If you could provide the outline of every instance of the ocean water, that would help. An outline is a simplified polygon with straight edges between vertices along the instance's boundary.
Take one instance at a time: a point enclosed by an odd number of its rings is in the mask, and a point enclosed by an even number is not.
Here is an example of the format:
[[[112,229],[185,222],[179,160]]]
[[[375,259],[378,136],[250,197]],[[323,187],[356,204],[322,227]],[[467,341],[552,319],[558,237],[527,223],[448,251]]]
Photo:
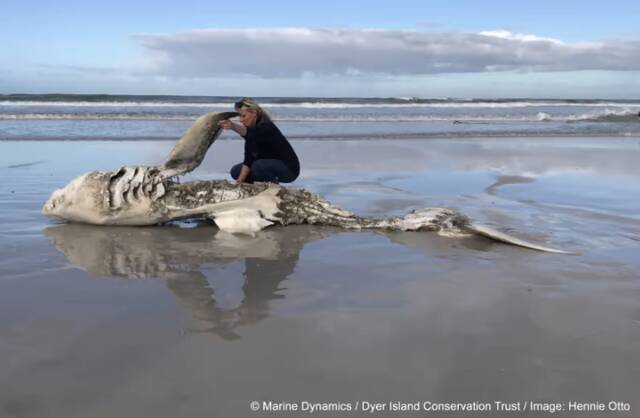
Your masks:
[[[523,99],[504,100],[478,99],[358,98],[265,98],[256,98],[271,114],[285,134],[293,139],[368,139],[474,137],[593,137],[597,136],[620,137],[640,137],[640,100],[545,100]],[[199,115],[203,113],[232,110],[237,97],[171,96],[46,95],[0,95],[0,140],[23,140],[162,139],[173,140],[180,137]],[[225,133],[222,138],[229,138],[233,134]]]

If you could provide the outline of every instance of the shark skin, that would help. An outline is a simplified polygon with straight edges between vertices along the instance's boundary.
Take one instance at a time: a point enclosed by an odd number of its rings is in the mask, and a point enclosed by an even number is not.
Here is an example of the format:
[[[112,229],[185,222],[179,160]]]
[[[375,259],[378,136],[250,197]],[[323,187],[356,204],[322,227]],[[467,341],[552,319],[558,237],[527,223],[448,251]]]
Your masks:
[[[312,224],[333,226],[353,230],[433,231],[445,236],[458,236],[481,235],[494,240],[535,250],[564,254],[570,253],[519,239],[484,225],[479,225],[457,211],[447,208],[428,208],[416,210],[402,217],[386,217],[380,218],[362,217],[333,205],[318,195],[302,189],[286,187],[271,183],[236,184],[221,180],[178,183],[174,177],[190,172],[199,166],[209,148],[222,131],[217,122],[236,116],[235,112],[208,113],[200,117],[173,148],[166,163],[160,166],[125,166],[116,171],[96,171],[84,174],[76,178],[63,188],[55,191],[43,206],[42,213],[46,216],[66,221],[100,225],[116,225],[137,226],[160,225],[173,221],[189,219],[211,219],[222,230],[229,233],[252,234],[272,225]]]

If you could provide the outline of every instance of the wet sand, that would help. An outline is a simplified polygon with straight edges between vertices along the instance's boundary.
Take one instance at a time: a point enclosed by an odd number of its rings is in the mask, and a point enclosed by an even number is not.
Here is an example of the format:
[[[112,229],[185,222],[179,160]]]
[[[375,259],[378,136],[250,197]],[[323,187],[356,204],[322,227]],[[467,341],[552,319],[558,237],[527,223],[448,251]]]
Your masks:
[[[640,257],[640,142],[635,139],[485,139],[409,141],[299,141],[295,143],[304,165],[303,177],[295,184],[316,191],[338,205],[366,215],[399,214],[421,207],[450,205],[477,220],[533,241],[580,253],[574,256],[553,255],[494,243],[481,238],[451,239],[428,233],[345,232],[332,228],[301,226],[266,229],[254,238],[226,235],[209,224],[193,223],[173,227],[119,228],[55,223],[38,212],[50,193],[81,173],[95,169],[114,169],[124,164],[155,164],[161,162],[173,144],[166,142],[0,142],[0,277],[0,417],[197,417],[306,416],[306,412],[251,412],[250,401],[351,403],[367,401],[387,403],[385,412],[315,412],[314,416],[402,416],[411,414],[389,411],[388,402],[492,402],[519,402],[562,402],[565,416],[585,416],[568,408],[568,402],[629,402],[631,412],[595,412],[586,416],[640,416]],[[215,143],[203,165],[187,178],[222,178],[241,155],[239,140]],[[546,412],[516,412],[504,416],[548,416]],[[488,416],[452,411],[441,416]],[[422,410],[410,416],[439,416]]]

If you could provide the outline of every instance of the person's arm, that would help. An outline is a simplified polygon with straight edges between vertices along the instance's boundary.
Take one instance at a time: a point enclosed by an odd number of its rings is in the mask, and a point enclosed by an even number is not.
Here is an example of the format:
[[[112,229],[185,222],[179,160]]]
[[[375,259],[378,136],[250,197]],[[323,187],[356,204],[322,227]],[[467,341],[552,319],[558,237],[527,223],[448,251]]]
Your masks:
[[[247,133],[247,128],[243,125],[234,123],[229,120],[223,120],[217,124],[224,129],[232,130],[239,134],[240,136],[245,137]],[[250,168],[247,164],[243,164],[241,171],[237,179],[236,178],[236,183],[241,183],[245,182],[250,172]],[[245,148],[245,162],[247,159],[247,153]]]
[[[249,166],[243,164],[241,170],[241,171],[236,181],[236,183],[241,183],[245,182],[245,181],[248,176],[250,172],[250,167],[247,167]]]
[[[227,129],[232,130],[239,134],[240,136],[245,137],[247,133],[247,128],[243,125],[234,123],[229,120],[223,120],[218,123],[218,126],[222,127],[223,129]]]

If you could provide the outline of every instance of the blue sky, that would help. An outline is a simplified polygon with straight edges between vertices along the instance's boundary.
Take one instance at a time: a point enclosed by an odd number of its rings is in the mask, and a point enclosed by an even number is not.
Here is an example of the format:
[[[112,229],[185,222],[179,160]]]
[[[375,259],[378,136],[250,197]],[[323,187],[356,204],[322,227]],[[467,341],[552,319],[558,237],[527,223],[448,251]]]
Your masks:
[[[0,93],[50,93],[167,94],[309,96],[525,97],[640,98],[640,5],[632,1],[602,2],[578,1],[327,1],[319,2],[246,0],[239,2],[193,1],[114,1],[97,4],[85,1],[4,1],[0,13],[0,32],[6,40],[0,46]]]

